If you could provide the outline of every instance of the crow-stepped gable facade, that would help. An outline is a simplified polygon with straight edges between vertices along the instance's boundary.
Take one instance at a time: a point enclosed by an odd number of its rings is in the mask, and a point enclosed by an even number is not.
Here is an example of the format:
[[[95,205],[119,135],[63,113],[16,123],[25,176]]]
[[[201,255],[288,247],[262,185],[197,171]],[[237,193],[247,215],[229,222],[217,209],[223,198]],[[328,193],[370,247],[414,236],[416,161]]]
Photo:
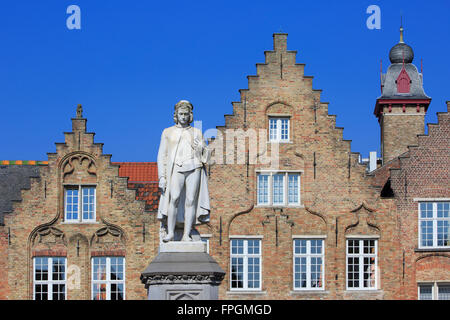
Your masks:
[[[257,74],[248,78],[248,89],[240,89],[241,100],[233,103],[233,114],[225,115],[225,125],[217,127],[217,137],[208,141],[216,161],[207,167],[211,210],[210,222],[198,228],[210,254],[227,274],[219,288],[219,299],[450,299],[450,130],[449,101],[446,112],[438,113],[438,123],[428,125],[428,133],[424,135],[424,117],[431,100],[424,92],[421,75],[413,64],[413,50],[401,40],[390,51],[391,64],[382,79],[382,94],[375,102],[375,114],[381,127],[382,161],[375,170],[370,170],[351,149],[349,140],[343,140],[343,128],[336,127],[336,116],[328,114],[328,103],[321,101],[321,90],[313,89],[312,77],[304,74],[304,64],[296,63],[296,52],[287,49],[287,34],[275,33],[273,51],[265,51],[265,63],[257,64]],[[35,166],[17,164],[0,166],[0,299],[146,299],[146,292],[138,276],[156,255],[160,241],[160,225],[156,218],[159,194],[156,163],[110,163],[111,155],[102,154],[102,145],[93,141],[93,133],[86,132],[86,121],[79,110],[76,118],[72,119],[73,131],[65,134],[65,143],[56,143],[57,152],[48,154],[48,162]],[[252,149],[255,133],[264,133],[269,141],[258,140],[257,153]],[[279,155],[276,167],[262,160],[277,150]]]

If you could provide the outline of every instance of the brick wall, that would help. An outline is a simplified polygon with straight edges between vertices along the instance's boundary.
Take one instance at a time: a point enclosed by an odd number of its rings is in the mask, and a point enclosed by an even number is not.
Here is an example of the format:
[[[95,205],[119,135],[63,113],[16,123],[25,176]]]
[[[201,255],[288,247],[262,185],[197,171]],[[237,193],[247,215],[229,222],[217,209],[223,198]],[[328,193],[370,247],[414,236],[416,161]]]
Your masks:
[[[290,116],[290,142],[280,144],[280,170],[301,170],[301,207],[276,209],[256,206],[256,171],[267,167],[261,164],[217,164],[210,167],[211,228],[204,227],[201,233],[212,233],[210,248],[211,254],[228,273],[219,290],[220,299],[389,299],[396,297],[401,271],[399,267],[401,263],[396,235],[398,228],[394,205],[391,199],[379,199],[380,188],[371,187],[373,177],[365,175],[365,167],[358,163],[358,154],[351,152],[350,141],[344,140],[342,128],[337,128],[335,116],[328,114],[328,103],[320,101],[321,91],[312,88],[312,77],[304,75],[304,64],[296,64],[296,51],[286,51],[286,34],[274,34],[274,50],[265,52],[266,60],[264,64],[257,64],[257,76],[248,76],[248,89],[240,90],[241,100],[233,103],[233,115],[225,115],[225,126],[218,128],[226,144],[229,129],[268,129],[268,116]],[[230,236],[262,236],[262,291],[255,294],[237,293],[230,291],[230,269],[229,252]],[[346,236],[379,236],[379,289],[368,292],[349,292],[346,288]],[[318,292],[293,292],[293,239],[295,235],[325,236],[325,290]],[[219,136],[210,144],[220,150],[221,141]],[[270,144],[267,144],[267,154],[270,154]],[[224,149],[224,154],[231,150]]]
[[[57,153],[48,153],[48,165],[40,167],[40,178],[31,178],[31,189],[22,191],[22,200],[15,202],[13,213],[5,215],[5,225],[11,228],[11,243],[8,254],[3,254],[5,246],[4,227],[0,239],[1,259],[7,257],[6,261],[0,260],[1,279],[7,279],[7,283],[0,286],[1,298],[18,299],[33,299],[33,256],[63,256],[67,258],[68,278],[73,279],[78,269],[80,277],[79,286],[68,287],[67,299],[91,299],[91,258],[95,256],[124,256],[126,260],[126,299],[146,299],[146,291],[139,276],[156,254],[159,241],[159,224],[155,218],[154,212],[144,211],[145,201],[136,200],[136,189],[128,189],[127,178],[119,176],[119,166],[110,164],[110,155],[102,154],[102,145],[93,141],[94,133],[86,132],[86,118],[72,119],[73,132],[65,132],[65,143],[56,143]],[[79,185],[82,184],[96,185],[96,221],[92,223],[68,223],[64,221],[64,185]],[[10,290],[6,297],[8,285]]]
[[[311,76],[304,76],[304,65],[296,63],[296,52],[287,50],[287,34],[274,34],[274,51],[265,51],[265,63],[257,65],[257,74],[248,78],[248,89],[240,90],[241,100],[233,103],[233,114],[225,115],[225,125],[218,128],[218,136],[211,143],[216,155],[228,153],[235,158],[233,164],[215,164],[208,167],[211,208],[211,222],[199,227],[200,234],[210,234],[210,253],[227,273],[219,291],[219,299],[417,299],[417,281],[450,280],[448,252],[417,252],[417,197],[450,197],[448,173],[449,164],[449,114],[438,114],[439,125],[430,125],[428,135],[417,138],[416,146],[405,150],[393,149],[393,153],[407,153],[369,174],[358,162],[358,154],[351,152],[350,141],[343,139],[343,129],[336,127],[336,117],[328,113],[328,103],[320,101],[321,90],[313,89]],[[126,256],[126,299],[146,299],[145,289],[139,278],[141,273],[157,253],[159,242],[159,223],[156,218],[155,202],[159,195],[155,185],[136,181],[129,181],[119,173],[119,164],[110,163],[111,155],[102,154],[102,144],[94,143],[94,133],[86,132],[86,118],[72,119],[72,132],[65,133],[65,143],[56,143],[56,152],[48,154],[48,164],[40,167],[40,177],[31,179],[31,189],[22,191],[22,200],[14,203],[14,212],[5,216],[5,227],[0,227],[0,280],[0,299],[31,299],[33,295],[32,265],[34,256],[66,256],[68,266],[75,266],[81,276],[79,287],[68,290],[68,299],[91,299],[91,258],[101,256]],[[301,174],[301,205],[296,207],[261,207],[256,204],[257,172],[268,167],[260,161],[272,152],[272,145],[265,143],[251,159],[250,144],[224,148],[236,136],[236,130],[261,129],[267,132],[269,116],[290,117],[290,141],[279,145],[279,169],[283,171],[295,170]],[[255,293],[238,293],[230,289],[230,240],[232,236],[257,236],[262,245],[262,290]],[[321,236],[324,240],[324,290],[312,292],[293,290],[293,236]],[[376,237],[378,245],[378,286],[376,290],[352,291],[346,289],[346,239],[353,237]],[[72,185],[87,184],[96,185],[96,223],[72,224],[64,222],[64,184]],[[390,178],[394,194],[392,198],[380,197],[380,191]],[[11,245],[7,244],[6,227],[11,227]],[[397,146],[402,149],[411,142],[406,140]],[[414,121],[411,131],[420,130]],[[246,161],[237,163],[239,156]],[[398,116],[396,120],[408,118]]]
[[[8,284],[7,280],[8,268],[7,260],[8,261],[8,233],[7,227],[0,226],[0,299],[3,300],[8,299],[10,293]]]
[[[387,106],[384,106],[381,123],[381,130],[383,154],[383,164],[395,158],[408,150],[407,147],[411,145],[417,145],[417,135],[424,133],[424,125],[425,109],[422,105],[417,113],[416,105],[405,107],[405,111],[403,111],[403,107],[399,105],[394,105],[390,111]]]
[[[448,249],[434,250],[418,250],[418,238],[419,234],[418,217],[418,201],[413,199],[421,198],[430,199],[450,199],[450,159],[449,155],[450,145],[450,113],[438,113],[438,123],[428,125],[428,134],[419,136],[417,146],[409,148],[409,152],[400,158],[400,168],[391,171],[392,186],[394,190],[400,225],[401,245],[400,251],[405,252],[405,265],[404,276],[401,283],[402,297],[406,299],[417,299],[417,283],[421,281],[446,281],[450,280],[450,253]],[[450,104],[446,102],[448,110]]]

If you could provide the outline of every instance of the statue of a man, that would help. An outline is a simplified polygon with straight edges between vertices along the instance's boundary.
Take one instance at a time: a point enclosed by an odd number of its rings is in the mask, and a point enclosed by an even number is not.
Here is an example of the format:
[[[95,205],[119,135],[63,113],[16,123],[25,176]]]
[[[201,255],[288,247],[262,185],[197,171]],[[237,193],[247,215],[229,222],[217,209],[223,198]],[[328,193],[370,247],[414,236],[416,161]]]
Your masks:
[[[190,234],[194,225],[208,222],[210,209],[206,170],[205,165],[210,159],[210,151],[206,145],[201,130],[190,126],[193,119],[193,106],[189,101],[181,100],[175,106],[174,119],[175,125],[165,129],[162,134],[157,160],[159,182],[159,186],[162,191],[159,203],[158,216],[166,230],[166,235],[161,239],[165,242],[174,240],[176,226],[184,230],[181,241],[192,241]]]

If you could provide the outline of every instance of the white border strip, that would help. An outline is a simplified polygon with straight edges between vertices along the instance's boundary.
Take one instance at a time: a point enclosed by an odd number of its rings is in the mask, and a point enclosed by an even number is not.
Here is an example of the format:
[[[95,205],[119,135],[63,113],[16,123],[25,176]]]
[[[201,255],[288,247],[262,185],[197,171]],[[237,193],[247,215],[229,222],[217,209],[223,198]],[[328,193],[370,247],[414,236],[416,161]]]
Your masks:
[[[347,235],[344,237],[348,238],[353,239],[378,239],[381,237],[378,235]]]
[[[261,239],[265,236],[259,235],[231,235],[230,234],[229,239]]]
[[[298,238],[296,239],[325,239],[328,237],[325,235],[292,235],[292,238],[294,239]]]
[[[436,202],[443,201],[450,201],[450,198],[413,198],[413,201],[438,201]]]

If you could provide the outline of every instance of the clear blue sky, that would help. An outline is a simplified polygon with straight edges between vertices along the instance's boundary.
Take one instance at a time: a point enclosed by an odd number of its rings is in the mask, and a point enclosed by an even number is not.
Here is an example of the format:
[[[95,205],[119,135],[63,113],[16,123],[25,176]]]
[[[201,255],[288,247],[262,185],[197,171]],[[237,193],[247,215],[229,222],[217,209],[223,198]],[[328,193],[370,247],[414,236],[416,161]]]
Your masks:
[[[232,113],[231,101],[239,101],[239,89],[248,88],[246,76],[256,74],[255,64],[264,62],[264,50],[272,50],[272,33],[281,31],[288,33],[288,50],[298,50],[297,63],[306,63],[305,74],[314,76],[313,87],[322,90],[322,101],[330,102],[329,113],[337,115],[337,126],[344,127],[344,138],[352,140],[352,150],[366,156],[370,150],[379,150],[379,126],[373,112],[376,99],[380,94],[380,58],[386,72],[389,49],[398,42],[401,12],[405,31],[405,42],[413,47],[415,54],[414,62],[418,68],[423,57],[425,92],[433,99],[425,122],[436,122],[436,112],[446,111],[445,101],[449,100],[450,52],[450,1],[236,1],[98,1],[86,0],[24,1],[18,0],[0,2],[0,131],[0,160],[47,160],[47,152],[55,152],[54,142],[64,142],[63,132],[72,130],[70,118],[75,116],[76,104],[82,103],[89,131],[96,132],[95,141],[104,143],[104,152],[112,154],[112,161],[155,161],[162,129],[172,124],[173,105],[180,99],[189,99],[195,106],[195,119],[203,121],[203,130],[225,124],[223,115]],[[66,7],[76,3],[81,9],[81,30],[69,30],[66,26]],[[371,3],[381,7],[381,30],[368,30],[366,9]]]

